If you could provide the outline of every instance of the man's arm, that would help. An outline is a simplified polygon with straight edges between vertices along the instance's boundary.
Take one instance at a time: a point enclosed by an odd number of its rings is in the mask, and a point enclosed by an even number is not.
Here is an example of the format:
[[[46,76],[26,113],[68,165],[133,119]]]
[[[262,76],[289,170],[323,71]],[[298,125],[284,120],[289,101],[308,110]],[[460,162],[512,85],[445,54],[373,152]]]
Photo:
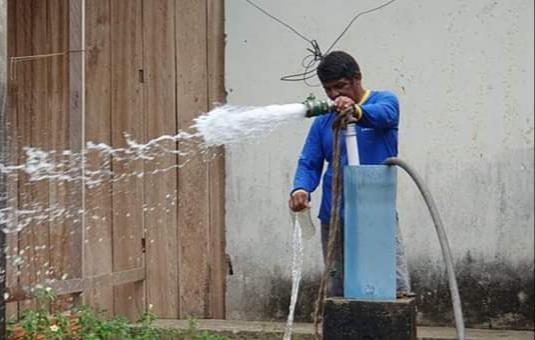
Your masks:
[[[362,117],[357,124],[364,127],[379,128],[389,128],[396,127],[399,122],[399,102],[397,96],[390,91],[383,95],[380,101],[372,104],[367,104],[357,105],[357,110],[360,109],[362,113]]]
[[[310,129],[298,162],[298,166],[294,178],[294,184],[289,203],[290,208],[296,212],[308,207],[309,194],[315,190],[319,184],[323,167],[324,159],[324,155],[321,140],[321,128],[319,119],[316,118]]]

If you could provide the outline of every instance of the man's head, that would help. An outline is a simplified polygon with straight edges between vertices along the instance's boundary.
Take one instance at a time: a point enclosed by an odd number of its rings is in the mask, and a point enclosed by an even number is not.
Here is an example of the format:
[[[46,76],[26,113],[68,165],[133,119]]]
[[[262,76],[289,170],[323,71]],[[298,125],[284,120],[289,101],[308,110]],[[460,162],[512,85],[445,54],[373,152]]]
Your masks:
[[[358,102],[362,94],[361,75],[359,65],[353,57],[347,53],[342,51],[333,51],[326,55],[322,60],[317,68],[317,74],[329,98],[333,100],[340,96],[347,96]]]

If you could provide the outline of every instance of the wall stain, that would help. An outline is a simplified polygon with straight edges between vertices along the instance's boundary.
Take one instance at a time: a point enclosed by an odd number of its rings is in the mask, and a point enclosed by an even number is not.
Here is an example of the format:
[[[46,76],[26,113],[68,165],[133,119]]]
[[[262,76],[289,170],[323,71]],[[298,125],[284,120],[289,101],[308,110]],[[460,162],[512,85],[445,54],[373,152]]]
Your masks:
[[[455,265],[466,327],[500,329],[533,330],[535,314],[534,299],[534,263],[526,263],[519,265],[513,265],[497,260],[486,261],[473,259],[475,258],[469,252]],[[453,326],[454,321],[450,295],[445,269],[439,268],[426,260],[422,260],[418,263],[411,263],[411,278],[413,290],[417,295],[418,324],[424,326]],[[264,302],[264,320],[285,320],[288,312],[291,290],[291,279],[271,278],[271,289]],[[312,322],[315,302],[319,284],[319,274],[302,278],[295,314],[295,322]]]
[[[461,297],[465,324],[469,327],[503,329],[534,329],[534,266],[532,262],[514,266],[497,260],[487,261],[476,261],[468,252],[463,259],[456,264],[456,274]],[[418,321],[420,325],[439,326],[454,325],[449,289],[445,270],[433,269],[428,265],[422,263],[411,266],[411,277],[413,290],[417,293]]]
[[[296,322],[311,322],[313,319],[314,307],[319,287],[320,277],[319,275],[315,276],[303,277],[300,284],[298,298],[295,309],[294,320]],[[289,308],[291,289],[292,283],[290,279],[273,279],[271,289],[269,294],[270,298],[266,305],[265,311],[269,319],[280,320],[285,320],[288,314]]]

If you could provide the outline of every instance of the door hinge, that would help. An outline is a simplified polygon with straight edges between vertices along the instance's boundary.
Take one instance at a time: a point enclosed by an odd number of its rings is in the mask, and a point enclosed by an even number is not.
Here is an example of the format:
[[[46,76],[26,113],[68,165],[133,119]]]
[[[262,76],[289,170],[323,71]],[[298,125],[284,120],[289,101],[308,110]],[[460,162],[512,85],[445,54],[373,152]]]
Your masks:
[[[146,240],[145,238],[141,238],[141,247],[142,253],[146,253]]]
[[[143,69],[139,69],[139,81],[140,83],[144,83],[144,71]]]

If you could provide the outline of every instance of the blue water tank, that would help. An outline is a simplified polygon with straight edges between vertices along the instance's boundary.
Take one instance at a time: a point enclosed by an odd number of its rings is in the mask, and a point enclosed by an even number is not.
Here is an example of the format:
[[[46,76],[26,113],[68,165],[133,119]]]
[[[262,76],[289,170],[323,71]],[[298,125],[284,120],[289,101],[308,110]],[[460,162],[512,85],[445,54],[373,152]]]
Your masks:
[[[346,166],[344,170],[344,197],[345,201],[344,252],[344,296],[349,299],[372,300],[395,300],[396,296],[396,203],[397,167],[380,165],[359,165],[357,166]]]

